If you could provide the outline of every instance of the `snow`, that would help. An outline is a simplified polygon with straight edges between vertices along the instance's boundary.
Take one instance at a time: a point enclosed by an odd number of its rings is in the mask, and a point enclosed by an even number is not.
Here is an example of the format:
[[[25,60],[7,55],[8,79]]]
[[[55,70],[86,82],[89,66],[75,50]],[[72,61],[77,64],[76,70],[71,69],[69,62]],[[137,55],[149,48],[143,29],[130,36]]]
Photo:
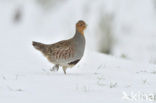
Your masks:
[[[64,75],[62,69],[57,72],[50,72],[50,66],[44,67],[44,66],[39,59],[34,62],[33,63],[33,59],[38,57],[38,55],[29,55],[32,57],[29,61],[30,64],[26,67],[20,68],[22,70],[11,68],[15,71],[7,71],[2,69],[0,75],[0,100],[4,103],[11,103],[9,102],[18,103],[28,103],[26,102],[33,103],[35,102],[42,103],[44,102],[49,103],[53,102],[58,103],[66,102],[65,103],[94,103],[96,102],[101,103],[106,102],[113,103],[117,102],[124,103],[130,102],[122,99],[123,95],[123,92],[127,92],[127,93],[140,91],[146,93],[155,93],[156,80],[152,78],[156,78],[155,70],[156,66],[149,64],[144,64],[144,65],[121,59],[94,52],[86,51],[84,57],[76,67],[67,70],[67,75]],[[145,103],[150,101],[144,101]]]
[[[155,50],[156,52],[155,43],[156,45],[155,38],[155,16],[152,1],[148,0],[107,0],[100,0],[96,1],[84,0],[77,1],[73,0],[67,0],[58,4],[49,10],[43,10],[40,6],[36,4],[35,0],[14,0],[16,1],[7,0],[5,1],[0,1],[0,58],[0,103],[45,103],[101,103],[143,103],[149,103],[149,101],[144,98],[133,100],[131,93],[135,95],[143,94],[148,95],[153,94],[155,97],[152,101],[156,101],[156,91],[155,92],[156,83],[156,79]],[[83,59],[73,68],[67,70],[67,75],[64,75],[62,69],[57,72],[50,72],[50,69],[53,65],[48,62],[41,53],[35,50],[32,46],[32,41],[39,41],[45,43],[53,43],[60,40],[70,38],[74,33],[75,27],[74,29],[75,22],[80,19],[87,21],[88,27],[85,32],[85,36],[87,40],[87,45]],[[113,27],[110,29],[113,30],[112,35],[116,42],[114,43],[112,53],[114,56],[103,54],[97,52],[99,40],[103,35],[105,31],[99,32],[99,29],[100,16],[107,15],[113,18],[112,21]],[[14,12],[18,7],[21,7],[23,12],[21,22],[15,24],[13,21]],[[124,93],[127,93],[130,100],[123,99]],[[126,58],[119,58],[122,54],[126,55]]]

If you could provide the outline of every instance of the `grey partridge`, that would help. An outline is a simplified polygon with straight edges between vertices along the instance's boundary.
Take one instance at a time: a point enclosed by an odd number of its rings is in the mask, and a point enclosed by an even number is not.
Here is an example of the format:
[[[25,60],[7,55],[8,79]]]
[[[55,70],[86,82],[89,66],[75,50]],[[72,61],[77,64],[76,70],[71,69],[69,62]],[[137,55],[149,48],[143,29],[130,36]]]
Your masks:
[[[53,68],[50,70],[54,71],[56,70],[58,71],[60,65],[63,69],[65,75],[66,73],[66,69],[69,68],[70,68],[77,64],[81,59],[84,53],[85,47],[85,42],[84,31],[86,28],[86,23],[83,21],[81,20],[76,23],[76,30],[75,35],[71,38],[67,40],[65,40],[52,44],[45,44],[33,41],[32,44],[36,49],[43,53],[43,54],[50,62],[54,64]]]

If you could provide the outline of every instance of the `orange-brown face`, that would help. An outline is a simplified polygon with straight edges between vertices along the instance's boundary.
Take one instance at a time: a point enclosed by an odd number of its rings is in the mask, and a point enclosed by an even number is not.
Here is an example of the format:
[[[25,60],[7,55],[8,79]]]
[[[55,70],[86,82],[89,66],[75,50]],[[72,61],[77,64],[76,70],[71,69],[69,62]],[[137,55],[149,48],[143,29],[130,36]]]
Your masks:
[[[87,27],[85,22],[81,20],[77,22],[76,25],[76,30],[77,30],[82,34],[84,34],[84,31],[86,28]]]

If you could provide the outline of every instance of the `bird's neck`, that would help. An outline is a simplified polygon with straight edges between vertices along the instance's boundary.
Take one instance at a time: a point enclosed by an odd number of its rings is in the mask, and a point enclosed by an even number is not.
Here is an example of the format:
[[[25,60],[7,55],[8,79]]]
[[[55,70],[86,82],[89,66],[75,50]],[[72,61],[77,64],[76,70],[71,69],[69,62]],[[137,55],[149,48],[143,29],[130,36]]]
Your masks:
[[[81,42],[83,44],[84,41],[85,43],[85,39],[84,35],[83,35],[78,31],[76,31],[74,36],[73,39],[75,43],[79,43],[76,45],[80,45]]]
[[[84,37],[84,33],[83,35],[81,31],[80,33],[77,29],[73,38],[75,39],[82,38]]]
[[[84,36],[84,30],[79,28],[76,28],[76,33],[78,33]]]

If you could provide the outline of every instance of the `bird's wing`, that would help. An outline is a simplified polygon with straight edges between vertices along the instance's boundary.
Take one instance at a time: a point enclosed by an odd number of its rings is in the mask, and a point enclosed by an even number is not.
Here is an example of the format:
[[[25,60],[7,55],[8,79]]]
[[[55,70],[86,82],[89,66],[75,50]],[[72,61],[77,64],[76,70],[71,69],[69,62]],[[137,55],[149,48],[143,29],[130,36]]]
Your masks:
[[[71,39],[62,41],[59,42],[54,44],[53,43],[51,47],[52,55],[56,60],[63,59],[68,59],[73,57],[74,55],[74,47],[71,41]]]

